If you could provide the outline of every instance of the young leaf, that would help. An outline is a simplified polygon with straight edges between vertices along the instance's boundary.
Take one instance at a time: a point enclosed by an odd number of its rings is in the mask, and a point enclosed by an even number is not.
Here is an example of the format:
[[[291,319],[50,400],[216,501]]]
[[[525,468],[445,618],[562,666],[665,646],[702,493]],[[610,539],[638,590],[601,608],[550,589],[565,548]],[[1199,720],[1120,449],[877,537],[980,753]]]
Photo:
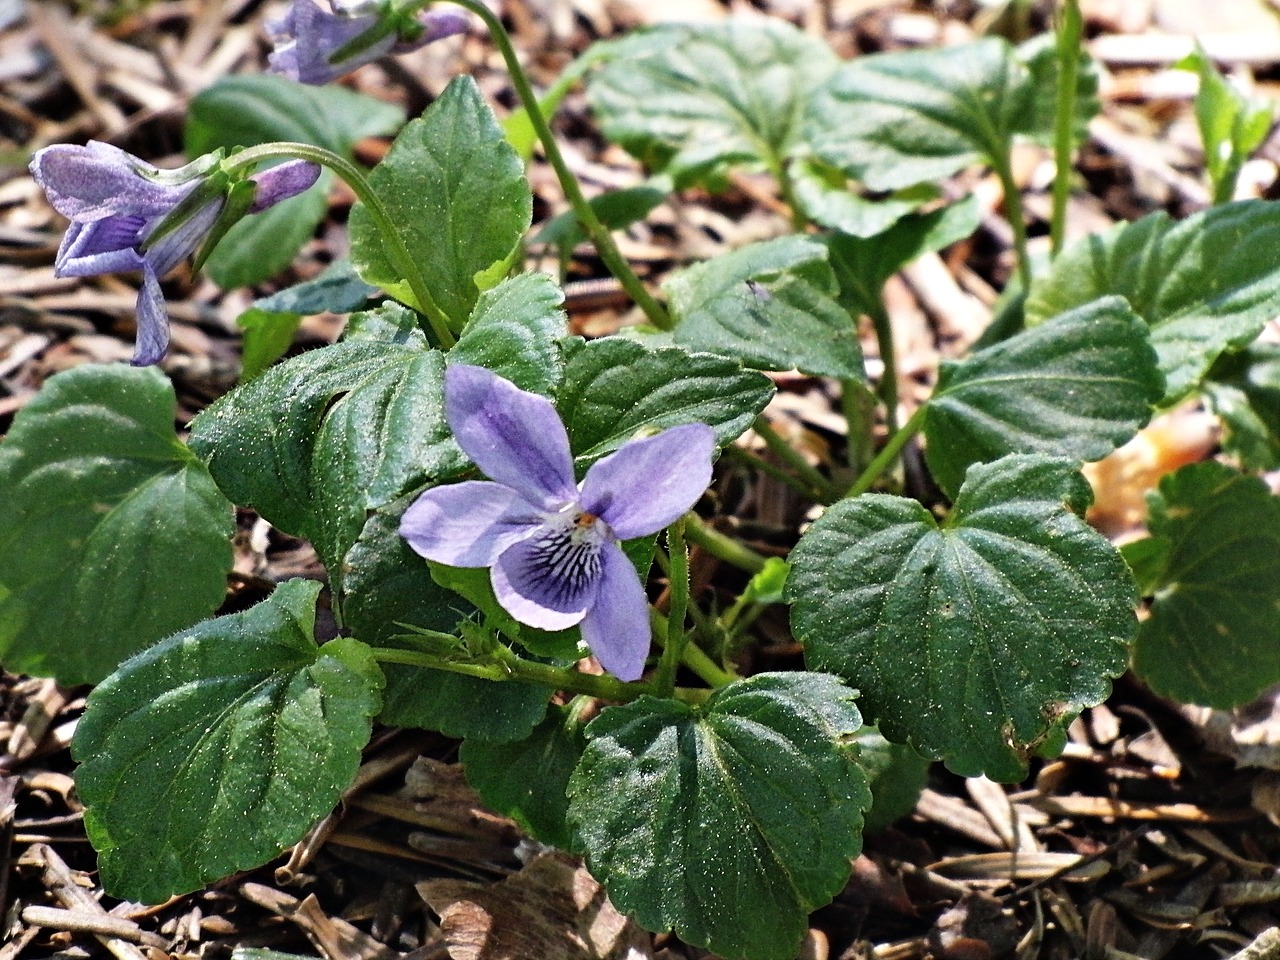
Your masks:
[[[223,600],[231,562],[232,510],[203,465],[178,441],[173,428],[176,404],[172,386],[156,368],[86,365],[55,375],[17,417],[0,450],[0,658],[10,671],[55,677],[66,685],[100,681],[122,660],[170,634],[210,615]]]
[[[812,911],[828,902],[843,887],[861,844],[862,811],[871,803],[865,776],[848,741],[862,724],[850,690],[822,674],[760,674],[717,690],[700,711],[675,701],[644,698],[624,706],[606,708],[587,728],[589,743],[570,784],[569,820],[593,874],[603,881],[614,904],[649,930],[674,929],[683,941],[729,956],[763,960],[793,958]]]
[[[569,708],[552,705],[541,723],[526,738],[506,743],[468,738],[461,746],[459,758],[465,769],[467,779],[488,807],[515,820],[523,829],[540,842],[566,850],[572,849],[573,841],[566,820],[568,807],[567,790],[570,777],[580,760],[586,743],[583,727]]]
[[[762,374],[744,370],[726,358],[669,347],[648,350],[638,342],[610,337],[585,344],[574,352],[567,362],[557,405],[566,425],[579,467],[584,467],[621,446],[632,437],[686,423],[703,422],[714,428],[719,445],[727,444],[746,430],[774,393],[772,383]]]
[[[407,124],[369,179],[419,267],[433,299],[460,331],[482,291],[502,277],[486,279],[481,275],[507,260],[531,223],[532,201],[520,159],[508,143],[471,77],[456,77],[422,117]],[[362,278],[421,310],[400,272],[388,258],[379,233],[364,206],[359,204],[351,212],[351,258]]]
[[[1280,312],[1280,275],[1271,252],[1280,244],[1280,208],[1268,201],[1245,201],[1214,207],[1174,223],[1163,211],[1076,243],[1055,260],[1049,274],[1035,281],[1025,308],[1029,325],[1108,295],[1121,295],[1152,328],[1152,339],[1167,383],[1162,405],[1172,404],[1197,386],[1220,353],[1242,349],[1258,336],[1266,322]]]
[[[885,828],[910,813],[916,806],[927,783],[930,762],[906,745],[888,742],[874,727],[867,726],[858,732],[859,759],[868,776],[873,803],[865,816],[865,833],[872,833]]]
[[[748,366],[771,370],[799,369],[805,372],[845,379],[866,379],[855,322],[834,299],[837,287],[823,243],[795,235],[744,247],[679,272],[664,284],[674,314],[680,319],[674,333],[674,341],[686,347],[730,357]]]
[[[1153,406],[1163,396],[1163,382],[1146,326],[1119,297],[1108,297],[1076,309],[976,353],[961,362],[944,362],[935,390],[928,402],[925,424],[927,462],[940,487],[953,497],[970,465],[1015,452],[1035,452],[1095,461],[1130,439],[1149,420]]]
[[[778,20],[732,20],[718,24],[662,25],[634,38],[589,81],[588,93],[605,135],[653,167],[687,183],[728,164],[748,164],[779,172],[796,141],[799,116],[810,93],[834,71],[837,60],[828,45]]]
[[[1016,781],[1025,776],[1027,759],[1063,721],[1106,698],[1110,680],[1125,670],[1128,644],[1136,631],[1134,582],[1116,550],[1078,516],[1092,500],[1089,486],[1069,461],[1037,455],[1016,455],[970,468],[948,522],[940,529],[931,513],[912,499],[870,494],[836,504],[814,523],[791,554],[793,569],[787,587],[793,627],[811,669],[832,671],[861,691],[863,710],[889,740],[909,743],[927,757],[943,759],[956,773]]]
[[[525,390],[550,395],[560,380],[562,369],[558,340],[568,335],[567,322],[562,308],[564,294],[549,276],[539,273],[528,273],[506,280],[482,294],[464,332],[448,357],[449,362],[483,366],[498,373]]]
[[[1280,344],[1258,342],[1237,354],[1222,355],[1212,369],[1203,389],[1214,411],[1225,423],[1228,431],[1222,445],[1238,457],[1245,467],[1257,470],[1272,470],[1280,468]]]
[[[1059,72],[1058,37],[1052,32],[1047,32],[1018,45],[1014,54],[1028,67],[1034,92],[1030,115],[1020,124],[1018,132],[1046,147],[1052,146],[1058,103]],[[1082,49],[1078,56],[1076,92],[1073,107],[1073,118],[1075,122],[1075,141],[1080,142],[1087,138],[1089,121],[1101,111],[1101,103],[1098,96],[1100,73],[1097,62]]]
[[[839,285],[838,301],[851,315],[873,315],[883,308],[883,287],[892,275],[927,252],[938,251],[972,234],[979,224],[980,212],[976,198],[971,197],[926,213],[905,213],[883,232],[867,237],[851,235],[845,231],[828,237],[829,259]]]
[[[295,579],[281,584],[269,599],[247,611],[199,624],[130,659],[92,692],[75,736],[76,787],[86,806],[85,827],[98,853],[102,883],[114,896],[156,904],[234,872],[259,865],[299,839],[316,819],[329,812],[355,774],[378,707],[382,676],[363,643],[341,638],[317,648],[313,635],[315,601],[320,584]]]
[[[288,350],[303,318],[301,314],[284,312],[273,312],[251,307],[236,318],[236,325],[242,331],[243,343],[240,382],[246,382],[261,374]]]
[[[1222,464],[1211,461],[1189,465],[1164,478],[1152,500],[1149,523],[1152,535],[1164,548],[1164,566],[1156,580],[1151,615],[1142,625],[1134,655],[1134,670],[1157,692],[1181,701],[1226,709],[1241,705],[1280,680],[1280,574],[1280,501],[1260,479],[1245,476]]]
[[[1006,156],[1015,134],[1044,132],[1027,128],[1037,116],[1033,108],[1035,93],[1030,72],[1005,40],[991,37],[972,43],[939,49],[864,55],[846,63],[810,99],[803,138],[819,158],[875,190],[890,190],[942,179],[970,165]]]
[[[408,547],[398,533],[400,515],[408,502],[399,502],[371,515],[359,539],[345,555],[341,569],[341,622],[359,639],[375,647],[413,648],[401,638],[407,631],[400,623],[450,634],[457,630],[459,622],[474,614],[475,608],[461,597],[437,584],[426,562]],[[545,687],[515,682],[496,682],[442,671],[388,663],[383,668],[386,678],[380,722],[390,725],[436,730],[453,737],[482,737],[496,741],[523,738],[542,718],[552,691]]]
[[[812,223],[861,238],[868,238],[881,234],[924,203],[937,198],[938,190],[930,185],[923,185],[896,192],[881,200],[869,199],[852,190],[844,173],[810,158],[794,160],[789,167],[793,195],[802,212]]]

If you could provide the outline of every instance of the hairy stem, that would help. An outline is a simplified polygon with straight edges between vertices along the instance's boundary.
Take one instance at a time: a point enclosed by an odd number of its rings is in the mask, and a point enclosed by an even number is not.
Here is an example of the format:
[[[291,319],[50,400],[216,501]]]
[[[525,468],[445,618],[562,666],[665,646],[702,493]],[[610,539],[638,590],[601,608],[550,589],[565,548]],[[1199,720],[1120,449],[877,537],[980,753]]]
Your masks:
[[[709,526],[693,513],[687,513],[686,518],[685,537],[687,541],[723,561],[753,574],[758,572],[764,568],[766,557]]]
[[[667,573],[670,586],[670,598],[667,621],[666,642],[658,667],[652,678],[652,683],[661,695],[667,695],[675,686],[676,670],[683,657],[687,642],[685,622],[690,590],[688,552],[683,535],[684,520],[678,520],[667,529],[668,558]]]
[[[1052,211],[1050,228],[1051,256],[1057,257],[1065,241],[1066,216],[1072,170],[1071,164],[1074,147],[1076,108],[1076,91],[1083,23],[1078,0],[1064,0],[1058,16],[1056,45],[1058,65],[1058,83],[1054,145],[1055,171],[1052,194]]]
[[[893,464],[908,440],[922,429],[928,404],[922,404],[903,427],[891,436],[885,446],[845,494],[846,498],[855,497],[867,492],[879,477]]]

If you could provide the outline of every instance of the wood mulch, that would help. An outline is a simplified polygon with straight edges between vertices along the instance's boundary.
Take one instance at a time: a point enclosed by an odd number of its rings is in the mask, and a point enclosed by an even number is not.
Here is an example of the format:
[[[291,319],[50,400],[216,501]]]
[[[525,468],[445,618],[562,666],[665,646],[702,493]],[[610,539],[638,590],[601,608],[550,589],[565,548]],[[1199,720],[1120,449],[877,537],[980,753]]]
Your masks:
[[[1065,752],[1018,786],[958,778],[937,766],[914,814],[867,840],[846,891],[814,915],[803,958],[1192,958],[1280,956],[1280,736],[1268,701],[1230,716],[1176,707],[1126,677],[1108,702],[1073,723]],[[9,674],[0,678],[0,957],[226,958],[237,948],[263,948],[339,960],[689,958],[710,956],[665,935],[651,937],[625,921],[573,859],[540,848],[476,803],[456,763],[456,742],[424,731],[379,730],[341,807],[276,862],[155,907],[118,902],[99,889],[67,751],[87,691]],[[164,166],[179,162],[185,104],[221,74],[261,71],[267,50],[261,24],[277,5],[256,0],[0,0],[0,434],[51,374],[85,362],[123,362],[132,354],[134,286],[130,277],[54,279],[51,266],[63,228],[24,169],[31,152],[47,143],[104,139]],[[1217,62],[1263,93],[1275,95],[1280,72],[1280,4],[1249,0],[1084,0],[1091,50],[1104,67],[1103,110],[1081,152],[1069,226],[1076,235],[1161,209],[1183,217],[1209,201],[1190,104],[1195,78],[1170,68],[1198,33]],[[865,0],[503,0],[503,13],[537,83],[545,85],[588,43],[645,22],[770,13],[826,36],[841,54],[957,42],[985,29],[1043,29],[1045,5]],[[1010,239],[995,178],[973,171],[957,182],[987,207],[977,237],[914,263],[887,287],[907,391],[926,395],[941,358],[962,352],[981,331],[1010,268]],[[234,320],[253,297],[314,275],[345,249],[344,219],[353,199],[340,185],[331,191],[331,217],[285,275],[255,291],[226,291],[181,269],[165,281],[175,343],[163,367],[176,384],[182,423],[236,383],[239,349]],[[656,280],[672,268],[788,229],[770,180],[739,175],[725,195],[682,194],[623,236],[622,249],[643,277]],[[1165,469],[1213,453],[1215,423],[1193,408],[1173,413],[1096,471],[1099,526],[1122,537],[1141,519],[1141,495]],[[514,100],[495,50],[477,33],[359,71],[348,84],[419,113],[457,72],[472,72],[491,101],[508,109]],[[844,439],[827,387],[812,378],[779,374],[780,393],[767,416],[818,463]],[[323,574],[308,547],[242,512],[233,589],[249,592],[287,576]],[[582,93],[572,94],[556,120],[570,159],[590,194],[640,182],[637,163],[598,138]],[[576,331],[599,335],[636,318],[586,247],[570,265],[567,308]],[[724,501],[740,530],[763,549],[792,535],[807,506],[766,478]],[[1045,242],[1051,160],[1043,150],[1025,148],[1016,165],[1037,244]],[[757,669],[799,664],[782,610],[760,619]],[[1276,197],[1280,139],[1273,137],[1245,168],[1241,195]],[[530,170],[539,221],[566,209],[552,173],[537,161]],[[305,321],[295,351],[333,340],[341,320],[327,315]],[[695,555],[694,582],[708,592],[735,586],[711,558]],[[372,163],[387,144],[371,140],[360,151]]]

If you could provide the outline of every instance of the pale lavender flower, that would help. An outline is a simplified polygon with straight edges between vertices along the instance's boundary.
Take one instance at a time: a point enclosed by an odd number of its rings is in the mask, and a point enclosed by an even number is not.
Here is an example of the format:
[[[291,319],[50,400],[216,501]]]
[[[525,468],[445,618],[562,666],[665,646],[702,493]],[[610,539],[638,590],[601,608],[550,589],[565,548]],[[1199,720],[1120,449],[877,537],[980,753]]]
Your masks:
[[[268,59],[270,71],[308,85],[323,85],[387,54],[405,53],[435,41],[465,32],[469,22],[465,12],[455,8],[432,9],[413,16],[398,15],[385,0],[328,0],[328,10],[311,0],[292,0],[282,19],[267,22],[266,29],[275,49]]]
[[[706,424],[681,425],[627,444],[591,466],[581,484],[576,484],[567,433],[551,403],[478,366],[454,365],[446,370],[445,415],[460,447],[491,480],[469,481],[428,489],[405,511],[399,532],[416,552],[434,562],[460,567],[490,567],[492,584],[499,603],[518,621],[548,631],[580,625],[583,640],[606,669],[625,681],[640,677],[651,644],[647,599],[638,573],[617,542],[656,533],[687,512],[710,483],[715,436]]]
[[[196,250],[222,216],[232,181],[219,171],[220,153],[206,156],[176,170],[160,170],[118,148],[92,140],[85,146],[58,144],[36,151],[29,170],[56,210],[71,221],[55,259],[56,277],[85,276],[140,269],[143,279],[137,302],[137,342],[133,364],[153,364],[163,357],[169,340],[168,320],[158,279]],[[290,161],[253,176],[254,196],[247,212],[258,212],[311,186],[320,174],[318,166],[302,161]]]

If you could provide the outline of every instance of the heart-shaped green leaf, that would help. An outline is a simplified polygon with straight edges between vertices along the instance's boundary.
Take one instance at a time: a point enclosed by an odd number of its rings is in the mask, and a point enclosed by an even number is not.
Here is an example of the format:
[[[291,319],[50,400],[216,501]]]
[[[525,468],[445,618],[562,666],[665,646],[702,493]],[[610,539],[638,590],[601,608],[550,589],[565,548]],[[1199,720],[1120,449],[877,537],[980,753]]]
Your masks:
[[[1280,679],[1280,500],[1258,478],[1248,477],[1224,465],[1211,461],[1187,466],[1161,480],[1158,494],[1152,498],[1149,524],[1164,564],[1154,579],[1154,600],[1149,618],[1142,624],[1134,654],[1134,668],[1155,691],[1182,701],[1227,709],[1246,703]]]
[[[11,671],[58,677],[64,685],[98,681],[127,657],[211,614],[223,600],[231,562],[232,510],[205,468],[175,436],[176,402],[171,384],[156,368],[86,365],[51,377],[30,404],[20,412],[0,449],[0,657]]]
[[[792,625],[811,669],[831,671],[861,691],[861,708],[889,740],[910,743],[928,757],[943,759],[955,772],[1017,782],[1025,775],[1027,757],[1070,717],[1107,697],[1110,679],[1123,672],[1136,626],[1134,584],[1118,552],[1078,516],[1091,502],[1091,489],[1069,460],[1017,454],[970,468],[947,524],[940,529],[932,514],[913,499],[870,494],[837,503],[815,522],[793,551],[786,597],[793,604]]]
[[[994,460],[1008,453],[1029,451],[1095,461],[1130,439],[1148,420],[1164,386],[1146,326],[1118,296],[1085,305],[971,355],[961,362],[945,362],[926,412],[927,461],[938,484],[954,497],[970,464]]]
[[[363,643],[343,638],[317,648],[312,634],[318,582],[296,580],[283,583],[269,599],[245,612],[208,621],[171,638],[126,662],[91,694],[74,741],[77,789],[86,806],[85,826],[98,854],[103,885],[116,896],[153,904],[197,888],[213,880],[261,864],[298,839],[334,805],[355,774],[378,707],[382,676]]]
[[[556,404],[569,432],[572,448],[581,467],[615,450],[632,437],[682,424],[698,422],[711,425],[722,447],[746,430],[774,393],[771,381],[760,373],[742,370],[738,364],[722,357],[665,347],[650,350],[637,341],[607,337],[588,343],[574,351],[567,364]]]
[[[1270,470],[1280,468],[1280,344],[1259,342],[1237,354],[1223,355],[1212,369],[1203,389],[1214,411],[1224,422],[1228,429],[1222,445],[1239,457],[1242,464],[1251,469]]]
[[[699,711],[675,701],[649,698],[605,710],[588,727],[589,744],[570,782],[569,820],[593,874],[603,881],[613,902],[649,930],[674,929],[682,940],[729,956],[773,960],[794,957],[811,911],[828,902],[843,887],[861,844],[862,811],[871,803],[867,783],[848,740],[862,724],[851,690],[822,674],[759,674],[719,689]]]
[[[1280,313],[1280,272],[1271,253],[1280,243],[1280,206],[1262,200],[1219,205],[1174,223],[1163,211],[1083,240],[1068,248],[1054,263],[1048,275],[1034,282],[1026,307],[1028,323],[1035,323],[1107,295],[1121,295],[1152,328],[1151,338],[1167,381],[1164,404],[1171,404],[1196,387],[1221,352],[1241,349],[1257,337],[1266,322]]]
[[[507,141],[471,76],[456,77],[423,115],[406,125],[369,179],[414,259],[435,302],[449,318],[455,330],[461,330],[482,291],[502,278],[487,273],[507,260],[531,223],[532,200],[521,161]],[[358,203],[350,215],[351,258],[362,278],[413,307],[421,309],[400,271],[388,257],[380,234],[364,205]]]
[[[799,117],[809,94],[834,71],[837,60],[828,45],[778,20],[735,20],[714,24],[664,25],[629,39],[589,82],[589,94],[605,135],[654,167],[686,181],[728,164],[745,163],[779,172],[797,137]]]
[[[559,382],[562,370],[558,341],[568,335],[567,322],[561,306],[565,296],[552,279],[545,274],[528,273],[505,281],[482,294],[463,334],[448,356],[449,363],[473,364],[490,369],[528,391],[550,395]]]
[[[748,366],[770,370],[798,369],[810,373],[846,379],[866,379],[855,322],[834,298],[838,287],[823,243],[800,236],[791,236],[746,246],[684,270],[667,281],[665,288],[678,321],[674,341],[690,349],[728,356]]]

